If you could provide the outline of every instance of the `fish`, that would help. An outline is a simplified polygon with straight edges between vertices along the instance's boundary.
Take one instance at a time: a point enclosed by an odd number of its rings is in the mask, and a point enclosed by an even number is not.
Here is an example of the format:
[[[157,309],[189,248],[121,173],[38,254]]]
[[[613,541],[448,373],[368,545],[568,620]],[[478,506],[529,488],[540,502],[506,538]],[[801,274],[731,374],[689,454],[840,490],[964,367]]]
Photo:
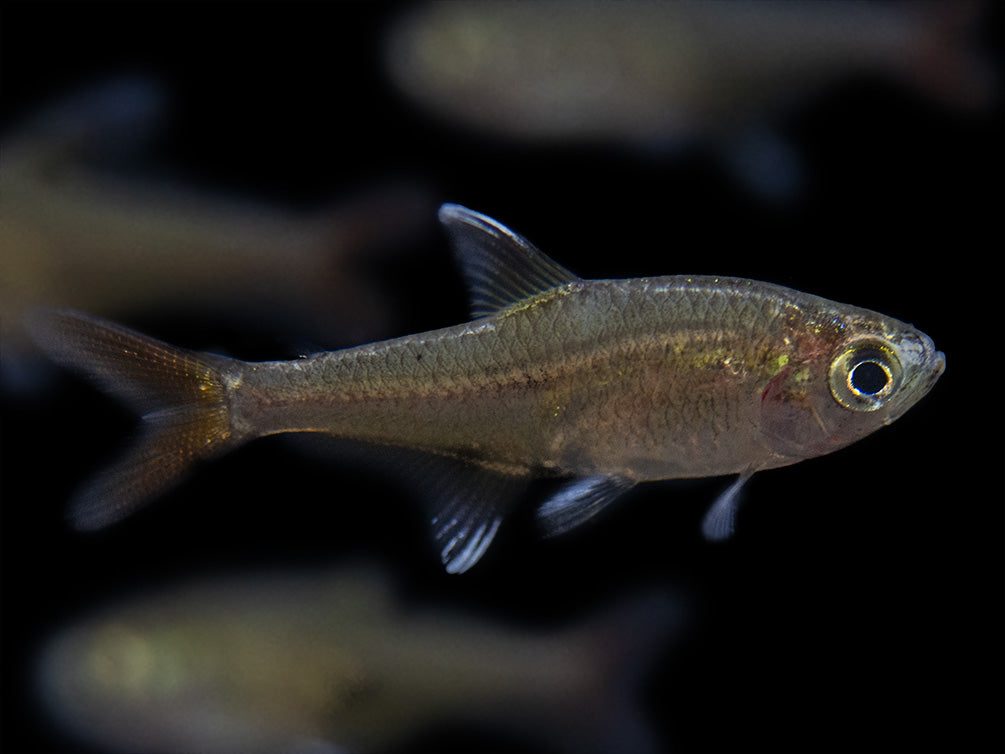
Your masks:
[[[637,701],[646,674],[687,623],[686,603],[664,589],[627,594],[566,629],[526,628],[446,606],[424,606],[411,596],[406,607],[398,598],[385,572],[370,563],[348,566],[275,570],[204,577],[141,592],[69,622],[45,641],[36,664],[39,704],[66,734],[117,752],[307,752],[388,751],[434,725],[461,724],[527,737],[564,751],[637,752],[654,751],[657,738]]]
[[[57,362],[83,373],[144,417],[139,442],[79,492],[70,505],[71,522],[81,530],[95,530],[121,519],[174,484],[199,461],[213,458],[254,438],[279,433],[315,433],[372,447],[378,460],[410,469],[417,496],[425,502],[442,562],[450,573],[464,573],[482,557],[502,522],[535,477],[558,477],[566,480],[536,511],[545,534],[558,535],[588,520],[639,483],[673,478],[739,475],[713,505],[702,526],[706,537],[719,540],[730,535],[741,488],[756,471],[781,467],[836,451],[895,421],[930,391],[944,370],[945,358],[926,334],[896,319],[769,283],[737,278],[694,275],[586,281],[559,265],[518,234],[489,217],[456,204],[444,204],[438,213],[469,287],[472,322],[288,361],[252,362],[180,349],[87,314],[61,310],[38,311],[30,326],[37,343]]]
[[[355,342],[388,334],[395,310],[365,268],[366,258],[378,259],[433,230],[435,205],[419,182],[388,181],[312,208],[289,207],[191,185],[152,169],[141,151],[161,129],[170,108],[163,87],[152,76],[132,75],[94,81],[42,107],[4,134],[0,197],[4,218],[0,234],[5,259],[0,267],[0,341],[5,389],[23,394],[42,381],[38,366],[46,364],[21,327],[24,313],[39,306],[79,308],[114,318],[148,313],[213,314],[221,322],[236,314],[284,333],[294,330],[306,340]]]
[[[407,8],[387,30],[383,61],[390,80],[407,99],[440,119],[488,135],[525,143],[615,145],[653,156],[673,157],[689,149],[707,147],[741,183],[762,197],[783,199],[792,196],[803,182],[798,155],[779,132],[778,123],[833,85],[863,75],[900,82],[940,105],[963,112],[981,109],[995,96],[990,66],[973,50],[979,3],[793,2],[733,2],[625,0],[544,1],[487,0],[461,3],[427,2]]]

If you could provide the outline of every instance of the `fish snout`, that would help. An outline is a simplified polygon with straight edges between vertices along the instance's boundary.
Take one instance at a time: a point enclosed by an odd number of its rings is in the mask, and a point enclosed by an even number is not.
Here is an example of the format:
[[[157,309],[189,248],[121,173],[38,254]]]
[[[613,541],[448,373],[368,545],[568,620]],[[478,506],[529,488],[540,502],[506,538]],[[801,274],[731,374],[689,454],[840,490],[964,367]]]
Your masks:
[[[940,351],[936,351],[934,357],[935,364],[933,372],[933,382],[939,378],[945,370],[946,362],[944,353]]]

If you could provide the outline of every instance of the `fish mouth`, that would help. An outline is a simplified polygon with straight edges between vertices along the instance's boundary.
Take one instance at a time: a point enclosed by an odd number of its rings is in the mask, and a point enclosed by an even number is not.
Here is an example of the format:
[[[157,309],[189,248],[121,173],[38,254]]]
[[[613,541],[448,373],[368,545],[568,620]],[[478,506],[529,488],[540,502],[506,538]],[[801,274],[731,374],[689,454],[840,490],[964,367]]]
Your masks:
[[[937,350],[931,338],[919,331],[915,331],[902,338],[900,345],[907,360],[914,363],[917,371],[915,380],[923,384],[923,394],[928,391],[945,371],[946,361],[944,353]]]
[[[901,360],[905,370],[905,379],[900,388],[900,396],[891,407],[890,412],[884,420],[884,424],[890,424],[901,416],[929,392],[947,368],[945,354],[935,348],[934,344],[928,336],[918,331],[914,331],[900,341]]]
[[[945,370],[946,361],[944,353],[940,351],[936,351],[934,356],[935,360],[935,367],[932,379],[933,382],[939,378]]]
[[[943,374],[946,367],[946,360],[943,352],[937,351],[933,348],[928,352],[928,356],[912,381],[915,385],[910,389],[917,394],[913,397],[912,404],[927,394]]]
[[[944,373],[946,366],[946,361],[944,353],[937,350],[934,354],[923,393],[927,393]]]

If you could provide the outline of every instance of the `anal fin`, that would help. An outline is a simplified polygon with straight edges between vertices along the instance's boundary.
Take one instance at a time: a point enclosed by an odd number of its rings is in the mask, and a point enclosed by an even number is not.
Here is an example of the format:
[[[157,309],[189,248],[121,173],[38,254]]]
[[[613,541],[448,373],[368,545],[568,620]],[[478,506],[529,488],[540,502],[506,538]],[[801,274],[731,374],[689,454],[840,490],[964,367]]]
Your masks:
[[[502,520],[515,505],[526,489],[529,479],[526,475],[510,474],[452,457],[431,456],[423,465],[426,490],[422,491],[430,508],[434,538],[440,550],[441,561],[449,573],[463,573],[472,567],[483,555],[496,533]]]
[[[427,515],[442,562],[449,573],[461,573],[471,568],[484,555],[503,519],[518,503],[530,481],[530,474],[510,473],[461,456],[439,454],[415,448],[370,444],[318,434],[288,435],[286,440],[317,457],[350,460],[359,466],[378,469],[416,498]]]

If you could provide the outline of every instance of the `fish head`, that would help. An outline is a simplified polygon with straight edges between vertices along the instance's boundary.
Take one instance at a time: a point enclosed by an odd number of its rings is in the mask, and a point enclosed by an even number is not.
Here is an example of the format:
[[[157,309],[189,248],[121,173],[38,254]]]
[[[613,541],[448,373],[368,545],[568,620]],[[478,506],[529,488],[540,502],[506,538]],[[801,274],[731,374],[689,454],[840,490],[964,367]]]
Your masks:
[[[928,336],[910,325],[871,311],[822,302],[827,305],[813,308],[795,307],[796,313],[791,317],[785,352],[777,359],[777,370],[759,394],[760,429],[768,447],[776,454],[792,461],[823,455],[846,446],[895,421],[929,392],[944,370],[945,358]]]
[[[162,630],[122,617],[104,617],[69,627],[51,639],[41,657],[38,670],[38,692],[42,703],[67,733],[106,743],[116,749],[159,750],[165,740],[173,740],[164,725],[179,717],[180,707],[200,695],[194,685],[197,677],[186,664],[184,647],[180,647],[170,631]]]

